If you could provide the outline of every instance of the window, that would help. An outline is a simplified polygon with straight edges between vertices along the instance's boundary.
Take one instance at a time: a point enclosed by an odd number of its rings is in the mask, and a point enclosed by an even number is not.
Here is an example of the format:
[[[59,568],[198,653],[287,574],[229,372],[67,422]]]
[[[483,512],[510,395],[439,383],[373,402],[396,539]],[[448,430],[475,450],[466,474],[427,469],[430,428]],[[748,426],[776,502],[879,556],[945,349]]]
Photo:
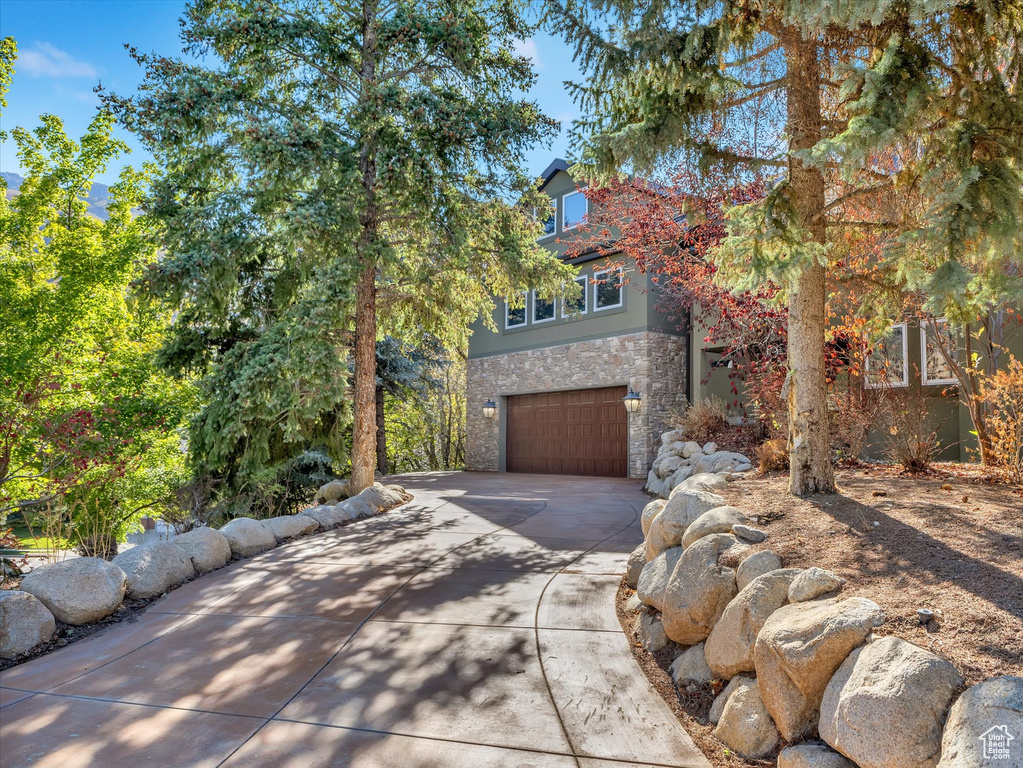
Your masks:
[[[547,213],[546,218],[540,218],[543,212],[536,209],[533,210],[534,219],[540,219],[543,226],[543,230],[540,239],[553,235],[556,227],[557,203],[556,199],[552,199],[550,209]]]
[[[870,388],[891,387],[906,387],[909,383],[908,358],[908,339],[907,324],[893,325],[885,337],[877,342],[867,355],[865,385]]]
[[[594,310],[600,310],[623,306],[623,273],[620,268],[613,271],[604,271],[595,273],[594,277],[597,282],[594,287]]]
[[[526,325],[526,295],[524,291],[520,296],[521,300],[521,305],[513,307],[511,298],[505,302],[506,309],[506,319],[505,328],[509,329]]]
[[[562,306],[562,317],[567,318],[576,315],[586,314],[587,307],[588,279],[584,276],[575,278],[575,282],[580,286],[581,290],[578,298],[564,300]]]
[[[588,212],[588,202],[582,191],[577,191],[565,195],[562,200],[562,227],[563,231],[567,231],[576,227],[583,223]]]
[[[939,342],[949,353],[952,359],[956,361],[956,350],[947,321],[943,318],[932,321],[925,321],[920,326],[923,381],[924,385],[946,385],[959,383],[952,369],[938,347]]]
[[[555,303],[554,299],[548,299],[540,298],[534,289],[532,293],[533,303],[533,323],[539,323],[546,322],[555,319]]]

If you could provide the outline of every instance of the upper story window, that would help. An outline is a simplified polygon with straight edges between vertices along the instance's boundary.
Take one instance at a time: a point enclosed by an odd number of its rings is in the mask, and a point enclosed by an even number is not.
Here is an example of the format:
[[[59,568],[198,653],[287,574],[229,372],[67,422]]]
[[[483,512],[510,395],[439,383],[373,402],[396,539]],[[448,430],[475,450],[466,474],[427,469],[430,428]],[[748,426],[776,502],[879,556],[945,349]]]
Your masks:
[[[594,287],[594,310],[600,310],[623,306],[623,272],[621,268],[613,270],[607,270],[595,273],[594,277],[597,282]]]
[[[566,231],[577,227],[584,222],[588,212],[588,201],[582,191],[577,191],[565,195],[562,199],[562,230]]]
[[[510,298],[505,304],[506,310],[505,328],[508,329],[525,326],[527,321],[526,312],[526,294],[524,291],[520,296],[521,300],[520,305],[514,307]]]
[[[567,318],[572,316],[585,314],[587,310],[588,280],[585,276],[575,277],[575,281],[580,287],[580,294],[577,298],[571,299],[567,299],[562,302],[562,317]]]
[[[550,209],[546,211],[546,218],[544,215],[545,211],[534,209],[534,216],[543,226],[541,238],[546,237],[554,234],[556,229],[557,203],[557,199],[552,199]]]
[[[922,323],[920,329],[923,381],[924,385],[946,385],[959,383],[951,366],[942,353],[939,344],[947,351],[952,361],[956,361],[956,349],[947,320],[941,317],[933,321],[926,321]]]
[[[555,319],[555,299],[545,299],[538,296],[535,290],[532,292],[533,302],[533,323],[539,323],[549,321]]]
[[[908,326],[903,323],[892,326],[887,335],[876,343],[869,352],[865,360],[865,385],[870,388],[891,387],[907,387],[909,383],[908,356]]]

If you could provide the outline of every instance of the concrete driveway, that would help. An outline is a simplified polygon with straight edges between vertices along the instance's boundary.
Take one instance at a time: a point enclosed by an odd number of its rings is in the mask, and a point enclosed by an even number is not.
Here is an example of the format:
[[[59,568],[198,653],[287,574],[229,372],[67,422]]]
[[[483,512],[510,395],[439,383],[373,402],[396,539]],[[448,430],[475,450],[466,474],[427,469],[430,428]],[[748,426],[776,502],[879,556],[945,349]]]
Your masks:
[[[646,500],[634,481],[528,475],[446,473],[397,477],[416,497],[412,503],[381,517],[294,542],[191,582],[153,604],[136,622],[117,625],[82,642],[0,674],[0,766],[272,766],[278,768],[321,766],[476,768],[480,766],[537,766],[595,768],[709,765],[634,663],[614,612],[613,599],[628,553],[642,540],[637,516]]]

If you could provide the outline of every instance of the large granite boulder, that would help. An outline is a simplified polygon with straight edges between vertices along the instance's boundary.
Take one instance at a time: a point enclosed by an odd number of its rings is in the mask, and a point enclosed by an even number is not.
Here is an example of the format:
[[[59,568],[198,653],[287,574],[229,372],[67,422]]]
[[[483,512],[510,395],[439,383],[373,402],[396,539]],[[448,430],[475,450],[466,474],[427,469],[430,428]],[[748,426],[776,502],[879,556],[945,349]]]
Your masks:
[[[73,625],[82,625],[97,621],[114,613],[121,604],[126,590],[126,576],[123,570],[112,563],[98,558],[85,557],[69,559],[40,566],[25,576],[21,583],[21,589],[33,595],[45,605],[57,620]]]
[[[745,523],[749,520],[742,511],[732,506],[719,506],[704,513],[688,526],[681,540],[682,547],[687,547],[699,539],[714,533],[729,533],[734,525]]]
[[[261,522],[267,526],[278,542],[313,532],[320,527],[318,522],[311,517],[301,514],[275,517]]]
[[[687,528],[704,513],[716,507],[724,506],[724,499],[716,494],[699,490],[681,494],[674,494],[668,501],[661,513],[652,520],[646,535],[646,550],[648,562],[667,549],[681,545],[683,536]]]
[[[0,590],[0,658],[12,660],[28,652],[38,645],[50,641],[55,631],[55,621],[53,615],[40,600],[28,592],[17,590]]]
[[[691,684],[700,685],[711,682],[714,676],[705,659],[703,643],[699,643],[686,649],[675,659],[670,667],[672,677],[677,686],[683,686]]]
[[[731,749],[743,757],[757,759],[765,757],[773,752],[779,741],[779,733],[762,701],[759,688],[753,680],[739,684],[729,697],[721,713],[720,718],[714,730],[714,735]]]
[[[649,528],[654,519],[658,516],[667,504],[666,500],[656,499],[646,505],[643,509],[640,517],[641,527],[644,537],[648,532]]]
[[[174,537],[171,543],[179,548],[189,557],[196,572],[202,574],[221,568],[231,559],[231,548],[226,536],[219,531],[208,527],[200,527]]]
[[[129,598],[140,599],[155,597],[195,576],[195,570],[190,558],[181,548],[170,542],[158,542],[137,546],[123,552],[114,557],[112,563],[124,571],[126,578],[126,593]]]
[[[643,603],[652,607],[659,611],[662,609],[664,594],[670,577],[683,553],[683,548],[675,547],[661,553],[642,568],[637,584],[637,595]]]
[[[639,613],[636,619],[636,632],[642,646],[651,653],[656,653],[669,645],[670,641],[664,631],[662,622],[660,617],[644,609]]]
[[[755,671],[754,650],[757,636],[767,619],[777,610],[787,603],[789,586],[799,573],[800,569],[777,569],[756,578],[740,591],[728,605],[707,639],[705,652],[708,664],[718,677],[729,679],[741,672],[751,672]]]
[[[873,629],[884,621],[884,615],[878,604],[864,598],[830,599],[783,606],[770,615],[758,634],[754,652],[756,673],[763,700],[784,739],[790,743],[811,731],[817,724],[819,706],[828,682],[846,657],[870,635]]]
[[[644,544],[639,544],[630,555],[627,563],[626,580],[626,585],[634,589],[637,587],[639,578],[643,569],[647,564]]]
[[[772,550],[761,550],[746,556],[740,563],[737,569],[737,586],[741,590],[759,576],[782,567],[781,559]]]
[[[668,581],[664,594],[661,610],[666,632],[671,639],[683,645],[693,645],[706,639],[728,604],[737,592],[734,569],[719,563],[722,553],[739,543],[730,534],[713,534],[699,540],[684,551]]]
[[[938,768],[972,768],[983,765],[1011,766],[1010,756],[1018,761],[1023,759],[1023,676],[1001,676],[986,680],[967,689],[951,708],[945,725]],[[1004,755],[996,760],[984,761],[985,746],[990,753]],[[1011,734],[1015,743],[1008,741]]]
[[[722,475],[704,474],[689,477],[675,486],[671,492],[671,496],[692,491],[699,490],[711,492],[724,488],[727,484],[727,479]]]
[[[802,572],[793,582],[790,588],[788,598],[791,603],[805,602],[840,590],[845,583],[844,579],[829,571],[816,567],[811,567]]]
[[[311,518],[318,523],[321,529],[328,530],[334,528],[351,519],[349,514],[339,505],[330,506],[326,505],[319,505],[303,510],[300,514]]]
[[[805,743],[784,748],[778,755],[777,768],[856,768],[855,764],[839,753],[835,752],[825,745],[817,743]]]
[[[338,505],[338,509],[348,516],[349,521],[373,516],[379,512],[381,508],[375,506],[361,494],[346,500]]]
[[[733,677],[715,699],[709,711],[708,718],[709,722],[715,725],[719,722],[720,718],[728,699],[737,688],[748,683],[756,684],[754,677],[743,675],[738,675]]]
[[[940,754],[943,722],[953,695],[964,680],[950,662],[901,638],[888,636],[854,650],[842,664],[827,685],[820,707],[819,731],[822,739],[861,768],[934,768]]]
[[[651,470],[648,474],[645,486],[645,490],[649,493],[655,496],[662,497],[667,495],[666,481],[658,477],[655,471]]]
[[[249,557],[275,547],[277,542],[275,537],[271,530],[260,521],[245,517],[240,517],[232,520],[222,527],[220,531],[227,539],[233,555],[240,557]]]
[[[386,509],[390,509],[403,503],[404,501],[403,495],[379,483],[374,483],[374,485],[368,487],[355,497],[360,499],[367,503],[372,509],[374,514]]]
[[[334,502],[347,498],[350,494],[350,487],[348,481],[334,480],[320,487],[314,497],[314,503],[318,504]]]

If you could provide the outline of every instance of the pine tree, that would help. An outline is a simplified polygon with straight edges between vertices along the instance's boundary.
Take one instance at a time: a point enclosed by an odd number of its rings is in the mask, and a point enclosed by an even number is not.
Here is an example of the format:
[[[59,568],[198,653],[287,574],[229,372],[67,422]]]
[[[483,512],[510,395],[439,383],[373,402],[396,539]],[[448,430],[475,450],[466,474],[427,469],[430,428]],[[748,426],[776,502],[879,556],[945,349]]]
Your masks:
[[[864,236],[877,246],[877,258],[897,271],[903,288],[931,293],[951,305],[981,276],[1013,274],[1004,265],[1020,260],[1023,105],[1020,95],[1023,6],[1020,2],[846,3],[747,1],[708,3],[685,0],[550,0],[553,25],[573,42],[590,79],[574,90],[588,116],[577,125],[584,170],[599,180],[627,169],[652,174],[661,160],[682,154],[700,167],[733,174],[739,182],[764,174],[774,178],[764,199],[729,210],[728,235],[713,256],[737,288],[754,288],[770,281],[782,288],[789,312],[787,397],[789,414],[790,492],[800,495],[834,491],[827,418],[825,343],[827,332],[826,279]],[[960,268],[969,259],[975,269]]]
[[[164,356],[168,365],[203,372],[207,404],[192,427],[192,455],[201,470],[245,475],[317,443],[337,454],[348,423],[347,357],[354,357],[352,479],[356,491],[373,482],[376,443],[375,346],[379,334],[432,333],[446,343],[464,338],[470,322],[492,308],[492,298],[530,284],[552,289],[568,279],[567,270],[534,244],[540,230],[530,217],[532,182],[521,172],[524,150],[552,135],[557,125],[520,96],[535,80],[529,61],[513,54],[513,41],[531,34],[519,0],[193,0],[182,23],[186,52],[203,57],[184,60],[134,53],[147,72],[138,97],[106,99],[166,170],[150,205],[165,227],[166,256],[153,269],[151,285],[178,308],[177,337]]]

